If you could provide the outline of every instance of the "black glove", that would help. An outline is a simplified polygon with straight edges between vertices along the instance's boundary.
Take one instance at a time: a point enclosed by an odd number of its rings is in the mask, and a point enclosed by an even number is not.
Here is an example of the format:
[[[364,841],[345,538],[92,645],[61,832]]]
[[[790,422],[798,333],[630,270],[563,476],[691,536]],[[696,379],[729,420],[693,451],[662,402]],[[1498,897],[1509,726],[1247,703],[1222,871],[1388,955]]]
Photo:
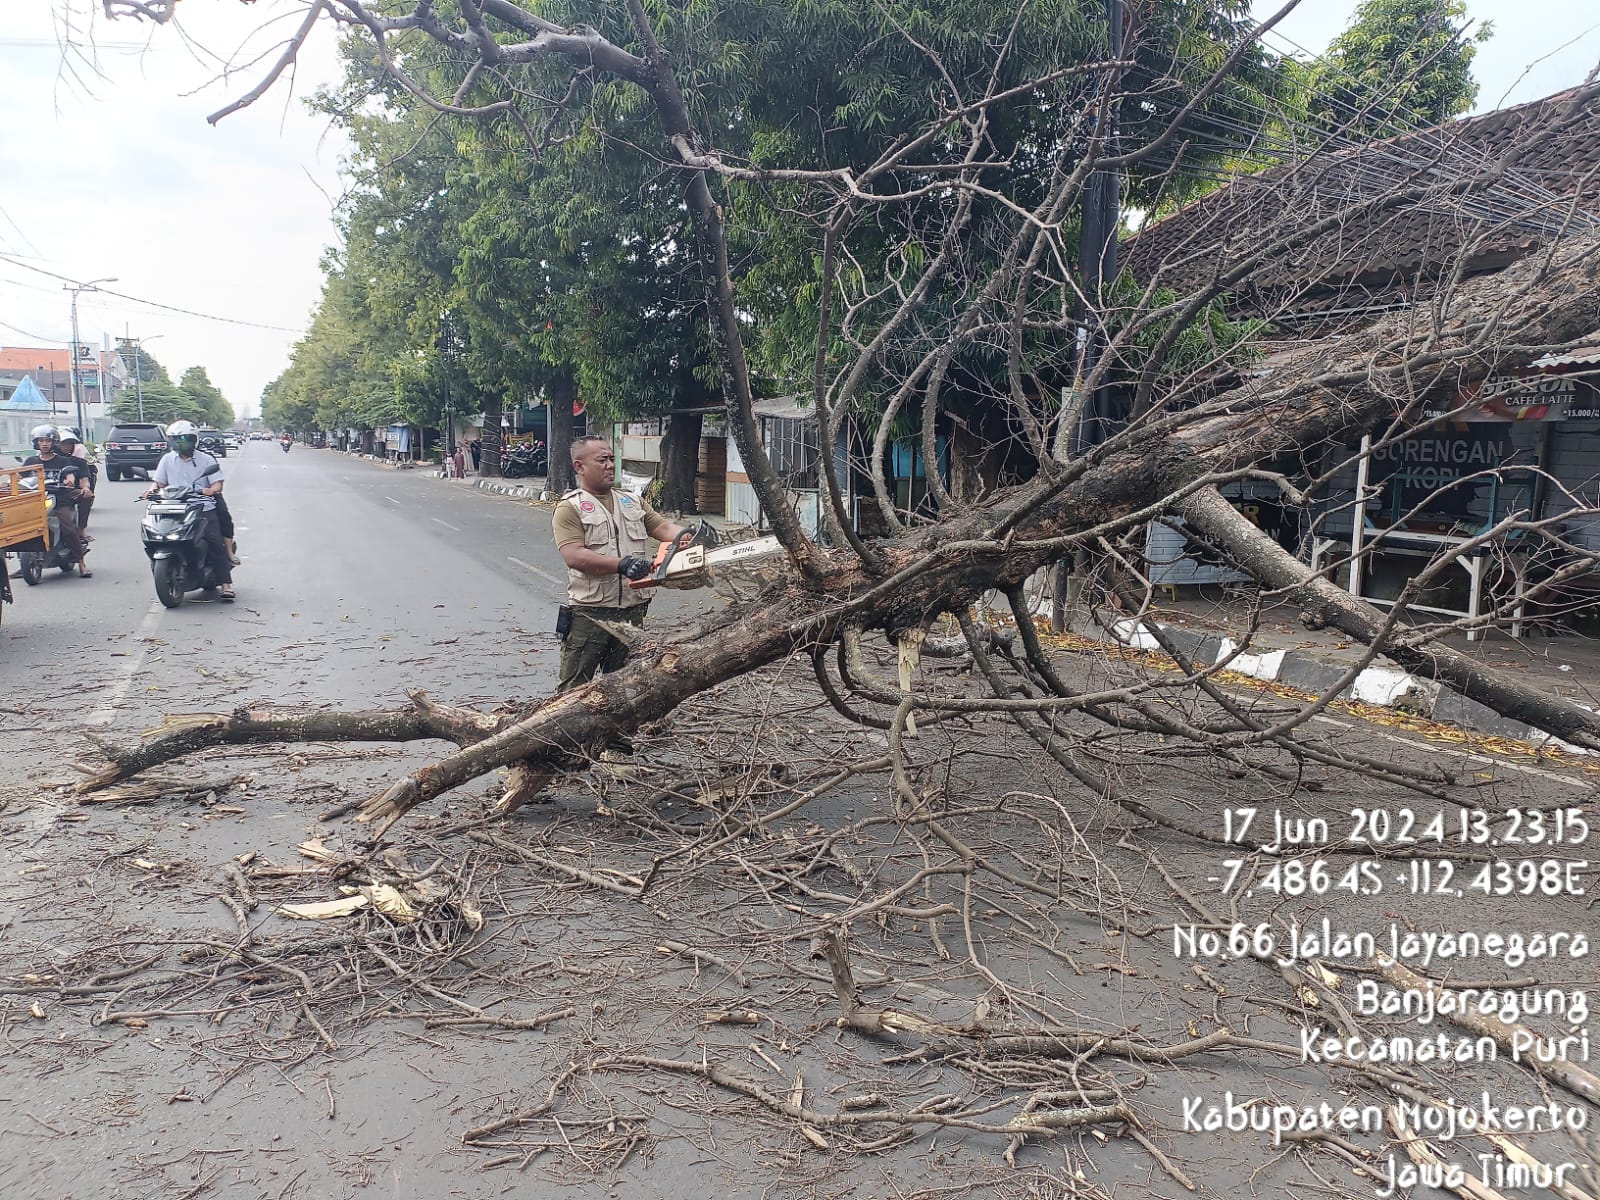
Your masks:
[[[619,560],[617,574],[631,581],[637,581],[646,577],[652,569],[652,563],[650,559],[635,555],[626,555]]]

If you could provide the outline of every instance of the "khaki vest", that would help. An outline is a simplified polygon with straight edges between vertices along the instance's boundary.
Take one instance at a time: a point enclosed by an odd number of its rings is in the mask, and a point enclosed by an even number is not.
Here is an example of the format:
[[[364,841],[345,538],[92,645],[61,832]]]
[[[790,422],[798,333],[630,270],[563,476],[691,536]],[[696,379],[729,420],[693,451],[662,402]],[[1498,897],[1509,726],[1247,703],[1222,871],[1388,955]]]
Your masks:
[[[646,532],[645,511],[640,498],[613,489],[616,512],[614,519],[603,503],[579,488],[566,493],[560,502],[572,504],[583,524],[585,548],[621,558],[627,555],[653,556],[654,543]],[[569,568],[569,598],[573,605],[629,608],[648,603],[650,591],[631,589],[620,575],[589,575]]]

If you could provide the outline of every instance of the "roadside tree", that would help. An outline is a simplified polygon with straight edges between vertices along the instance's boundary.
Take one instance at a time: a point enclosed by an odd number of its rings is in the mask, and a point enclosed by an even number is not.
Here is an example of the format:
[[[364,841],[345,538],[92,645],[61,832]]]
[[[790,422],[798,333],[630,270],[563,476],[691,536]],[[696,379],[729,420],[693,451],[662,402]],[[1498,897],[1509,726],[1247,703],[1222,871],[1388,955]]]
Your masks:
[[[1491,38],[1492,28],[1488,22],[1469,23],[1466,0],[1367,0],[1358,7],[1351,23],[1307,70],[1308,112],[1320,128],[1351,138],[1382,138],[1437,125],[1470,110],[1479,90],[1470,70],[1479,45]]]

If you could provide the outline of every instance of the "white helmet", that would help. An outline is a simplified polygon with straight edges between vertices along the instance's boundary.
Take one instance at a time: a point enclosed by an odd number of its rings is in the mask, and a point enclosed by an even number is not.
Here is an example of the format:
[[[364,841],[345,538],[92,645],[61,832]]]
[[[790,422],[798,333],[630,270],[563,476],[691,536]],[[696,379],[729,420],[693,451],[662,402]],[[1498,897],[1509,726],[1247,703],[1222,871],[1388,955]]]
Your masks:
[[[167,427],[167,436],[176,451],[182,456],[193,455],[198,444],[198,433],[194,424],[186,420],[180,420]]]

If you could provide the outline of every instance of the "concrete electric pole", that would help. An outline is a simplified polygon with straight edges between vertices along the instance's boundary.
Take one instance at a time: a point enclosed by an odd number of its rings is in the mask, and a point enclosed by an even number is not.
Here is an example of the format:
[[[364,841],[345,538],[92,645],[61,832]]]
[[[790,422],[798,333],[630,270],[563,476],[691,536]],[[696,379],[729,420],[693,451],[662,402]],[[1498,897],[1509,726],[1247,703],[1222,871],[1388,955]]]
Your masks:
[[[80,438],[87,438],[88,434],[84,428],[84,418],[80,367],[79,362],[80,347],[77,310],[78,295],[82,290],[95,291],[98,284],[117,281],[115,277],[104,277],[87,283],[64,285],[64,290],[71,292],[71,384],[76,413],[77,429]],[[105,386],[101,379],[101,391],[104,396]]]

